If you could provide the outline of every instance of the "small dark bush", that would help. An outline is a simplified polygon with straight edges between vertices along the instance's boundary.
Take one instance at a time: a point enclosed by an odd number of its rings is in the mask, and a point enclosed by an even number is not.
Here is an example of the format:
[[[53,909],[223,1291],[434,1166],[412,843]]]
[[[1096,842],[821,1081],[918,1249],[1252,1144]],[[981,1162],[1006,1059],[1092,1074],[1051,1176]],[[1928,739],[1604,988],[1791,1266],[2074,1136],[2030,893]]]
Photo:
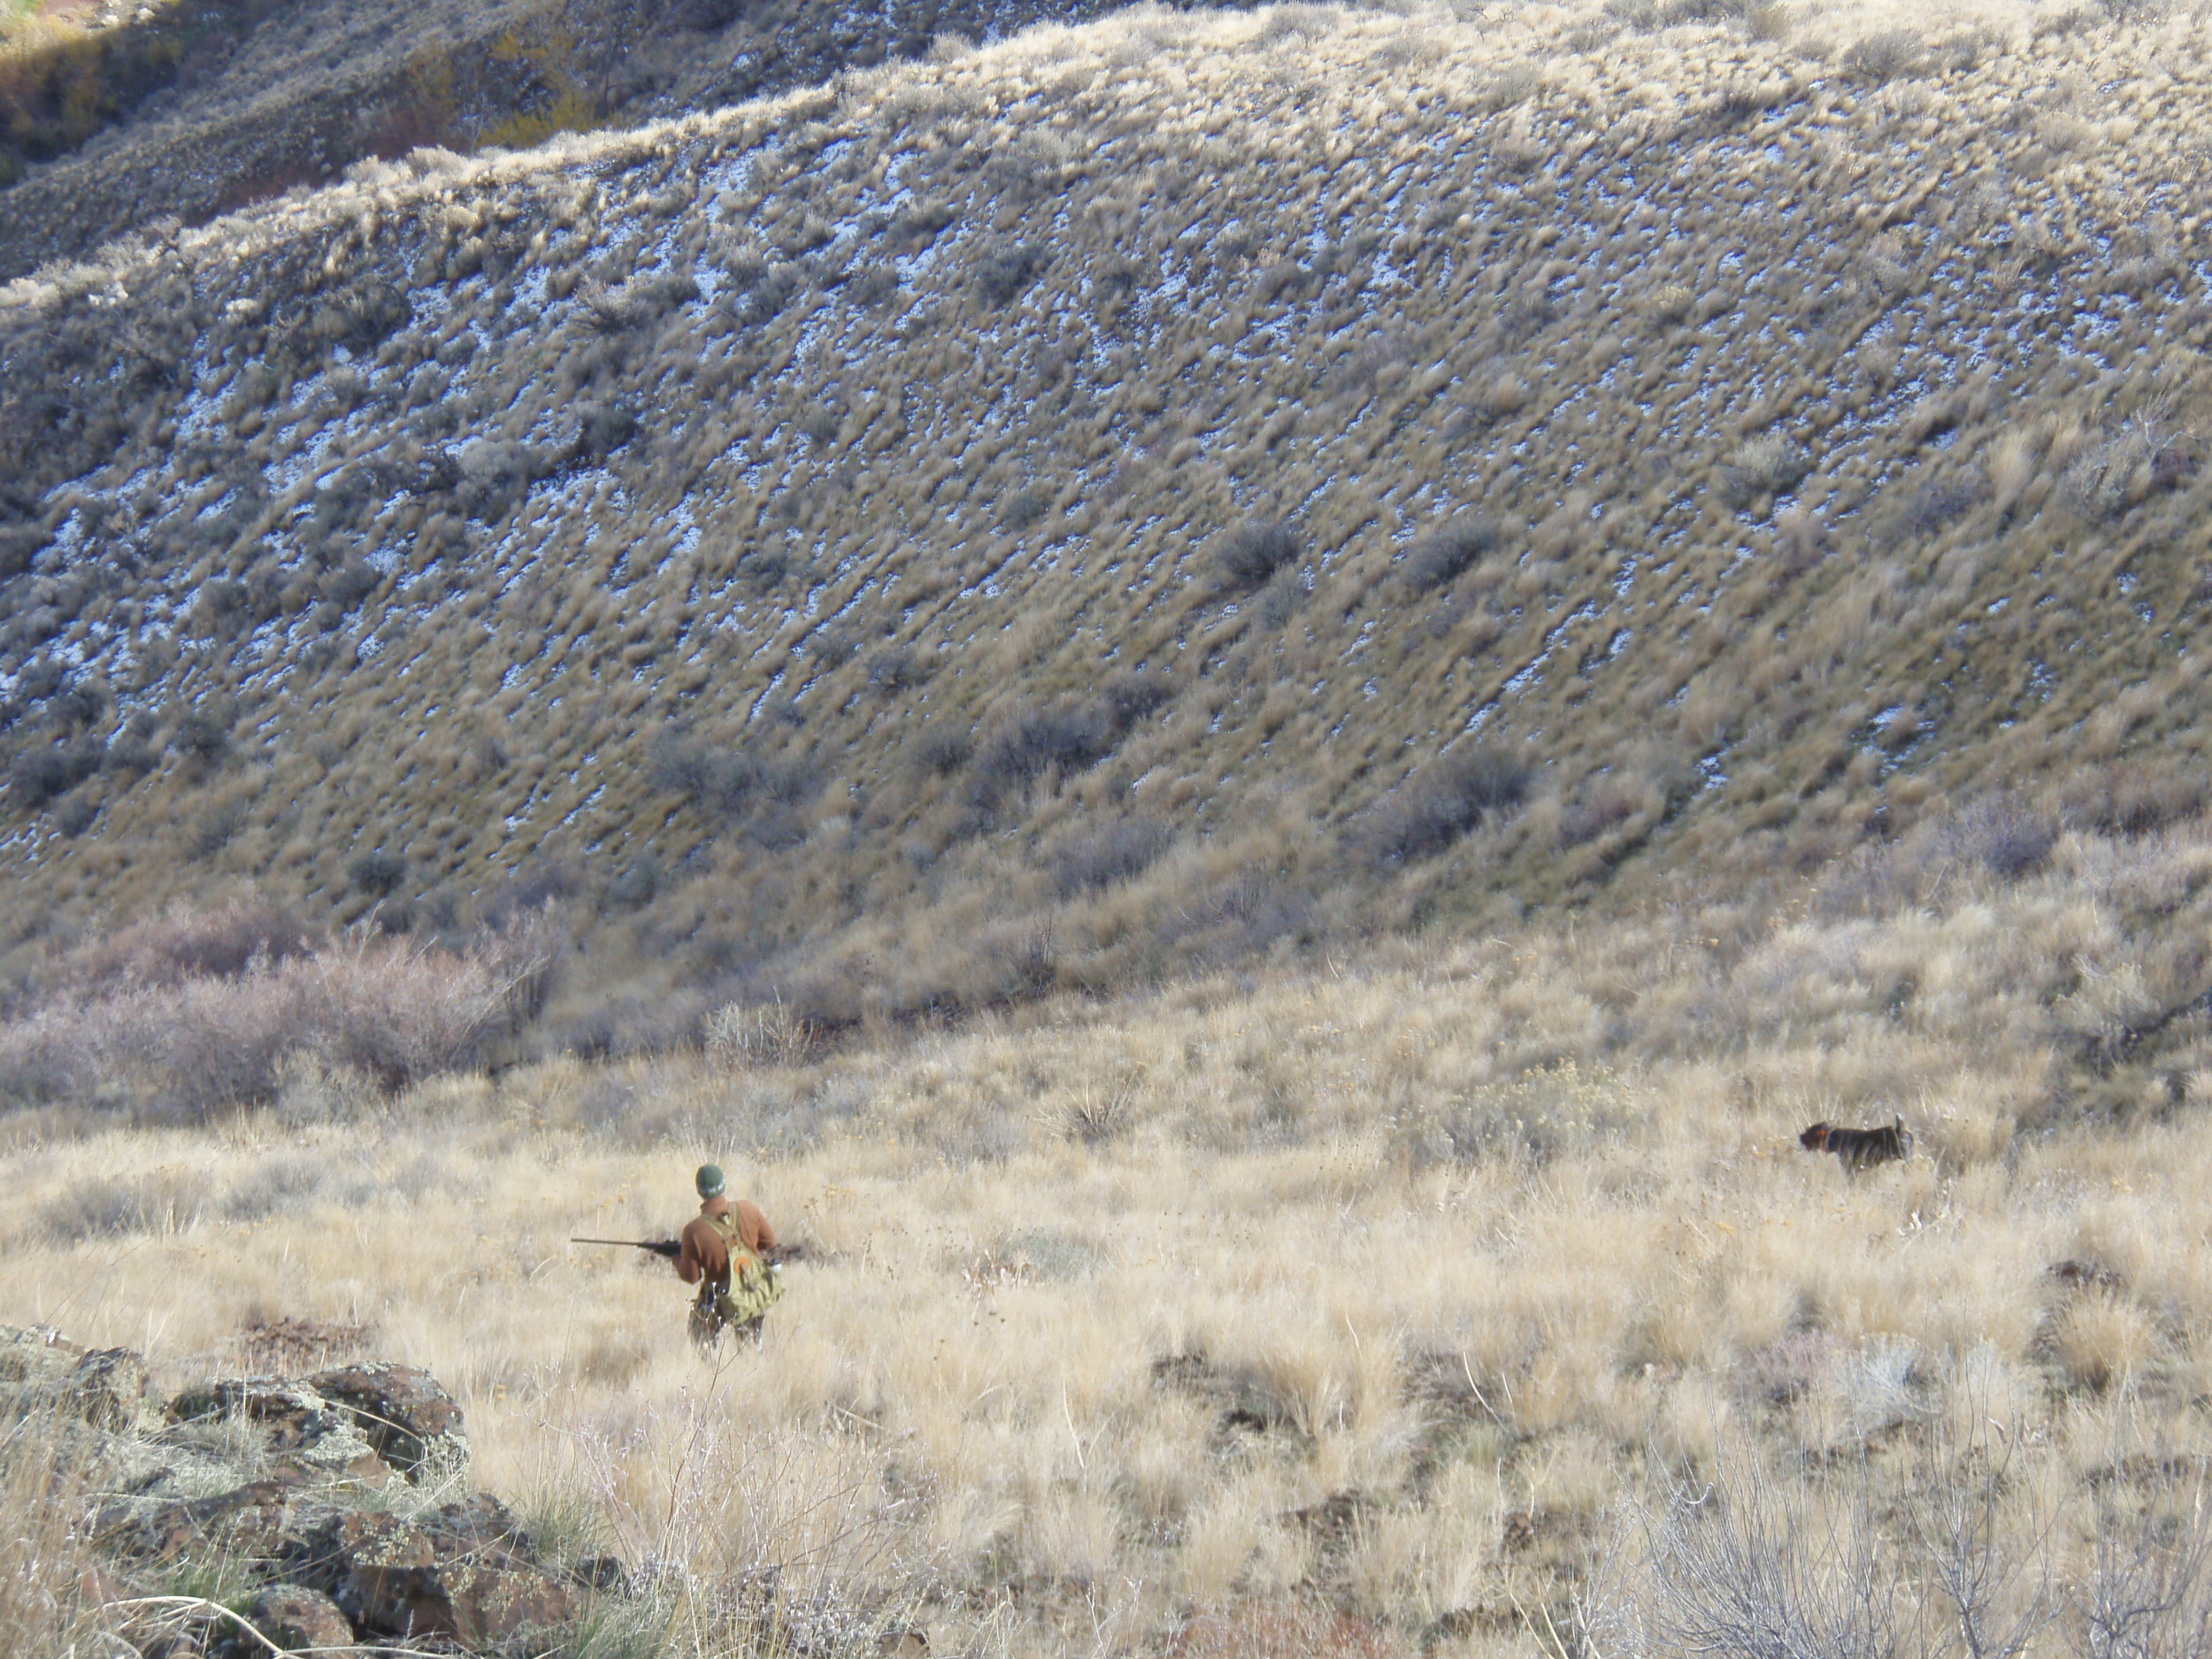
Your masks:
[[[927,771],[941,776],[949,775],[966,764],[972,752],[972,741],[967,730],[944,723],[926,727],[910,744],[910,751],[917,764]]]
[[[1901,514],[1901,526],[1910,534],[1920,536],[1932,535],[1968,513],[1985,493],[1976,480],[1947,479],[1926,481],[1909,497]]]
[[[89,684],[79,683],[58,694],[50,704],[50,713],[65,725],[74,727],[87,726],[95,722],[106,709],[106,698],[98,687]]]
[[[1050,258],[1045,250],[1033,243],[1021,243],[988,250],[978,260],[976,280],[979,291],[989,304],[1000,307],[1011,302],[1043,272]]]
[[[104,745],[95,742],[46,747],[31,750],[19,757],[11,771],[12,791],[34,809],[45,807],[99,770],[106,755]]]
[[[2010,881],[2030,873],[2042,864],[2059,835],[2055,823],[2047,818],[2021,815],[1990,826],[1981,854],[1984,864],[1995,873]]]
[[[212,859],[227,846],[244,825],[245,816],[242,807],[237,802],[221,802],[197,818],[188,832],[186,842],[188,856],[200,860]]]
[[[379,898],[388,896],[404,879],[408,867],[405,858],[378,849],[362,855],[352,861],[349,868],[349,881],[355,888]]]
[[[664,733],[653,749],[649,776],[656,786],[725,819],[733,818],[763,801],[792,803],[812,794],[816,780],[811,768],[726,750],[680,730]]]
[[[479,436],[465,442],[457,457],[460,476],[455,496],[466,517],[488,523],[499,521],[526,494],[534,482],[550,470],[547,459],[529,445]]]
[[[921,683],[926,677],[926,667],[910,649],[896,645],[885,648],[872,654],[865,664],[868,683],[882,691],[895,693],[910,688]]]
[[[1216,565],[1226,584],[1236,590],[1257,587],[1300,555],[1298,537],[1289,526],[1277,520],[1246,524],[1228,533],[1216,551]]]
[[[1101,891],[1142,872],[1156,860],[1173,841],[1171,828],[1154,819],[1119,819],[1093,832],[1070,836],[1047,856],[1046,865],[1057,895],[1066,899],[1087,892]]]
[[[569,458],[584,465],[595,465],[627,444],[639,430],[639,421],[630,411],[618,403],[588,403],[578,408],[579,433]]]
[[[1151,670],[1136,670],[1116,674],[1109,679],[1100,692],[1116,726],[1123,731],[1174,699],[1175,684],[1165,673]]]
[[[1396,793],[1373,808],[1365,829],[1365,839],[1373,856],[1385,863],[1409,863],[1440,853],[1491,814],[1510,811],[1525,800],[1532,772],[1525,762],[1487,748],[1473,747],[1451,752],[1416,772]]]
[[[193,758],[204,763],[212,763],[223,757],[229,749],[231,739],[229,722],[218,712],[196,710],[185,716],[177,727],[173,739],[174,746]]]
[[[796,267],[780,265],[772,267],[757,263],[731,271],[737,289],[727,303],[730,319],[740,328],[758,326],[781,313],[804,288]]]
[[[1496,526],[1486,518],[1457,518],[1426,532],[1416,541],[1399,570],[1401,580],[1416,593],[1429,591],[1452,581],[1478,560],[1495,549],[1501,538]]]
[[[151,746],[127,738],[108,745],[103,763],[107,771],[124,776],[141,776],[154,770],[159,764],[158,751]]]
[[[335,568],[326,573],[318,585],[322,598],[342,611],[353,609],[375,592],[383,580],[381,574],[365,559],[357,557],[348,558]]]
[[[1063,697],[1043,704],[1020,707],[988,733],[976,757],[978,799],[995,799],[1002,789],[1025,785],[1053,768],[1071,772],[1087,768],[1110,753],[1119,735],[1110,706],[1102,699]]]
[[[650,902],[659,890],[663,880],[663,873],[658,861],[649,855],[632,863],[610,884],[607,895],[610,902],[623,909],[636,909]]]

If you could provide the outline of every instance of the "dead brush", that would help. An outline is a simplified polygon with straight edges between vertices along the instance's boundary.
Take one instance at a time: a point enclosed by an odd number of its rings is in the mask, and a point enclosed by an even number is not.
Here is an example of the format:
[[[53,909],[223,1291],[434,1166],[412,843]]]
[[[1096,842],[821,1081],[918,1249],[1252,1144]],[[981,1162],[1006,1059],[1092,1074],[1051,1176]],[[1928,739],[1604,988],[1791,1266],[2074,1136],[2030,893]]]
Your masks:
[[[812,1024],[801,1018],[780,1001],[766,1004],[729,1004],[712,1012],[705,1021],[704,1047],[709,1058],[717,1064],[733,1070],[796,1067],[806,1064],[817,1051],[820,1036]]]
[[[1126,1134],[1135,1122],[1135,1098],[1138,1079],[1132,1078],[1103,1085],[1086,1080],[1058,1113],[1058,1129],[1066,1139],[1092,1148],[1105,1146]]]

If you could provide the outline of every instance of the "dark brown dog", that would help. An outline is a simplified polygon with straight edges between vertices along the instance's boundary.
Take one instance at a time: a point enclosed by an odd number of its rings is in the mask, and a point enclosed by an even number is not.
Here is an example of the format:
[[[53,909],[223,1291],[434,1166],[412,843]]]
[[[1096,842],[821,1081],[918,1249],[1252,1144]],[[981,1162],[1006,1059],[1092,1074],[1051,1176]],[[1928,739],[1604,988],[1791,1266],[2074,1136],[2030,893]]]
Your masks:
[[[1892,1161],[1902,1161],[1911,1155],[1915,1140],[1900,1118],[1893,1118],[1892,1125],[1871,1128],[1853,1129],[1839,1127],[1819,1121],[1801,1133],[1800,1142],[1804,1149],[1833,1153],[1847,1169],[1854,1172]]]

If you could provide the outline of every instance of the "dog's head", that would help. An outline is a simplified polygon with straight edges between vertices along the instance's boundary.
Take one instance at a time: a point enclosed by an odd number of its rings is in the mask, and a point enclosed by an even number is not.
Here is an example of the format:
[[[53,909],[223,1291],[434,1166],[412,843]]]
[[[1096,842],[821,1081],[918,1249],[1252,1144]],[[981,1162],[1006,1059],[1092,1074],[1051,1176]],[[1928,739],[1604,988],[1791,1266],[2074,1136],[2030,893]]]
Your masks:
[[[1831,1126],[1824,1121],[1816,1123],[1804,1130],[1800,1136],[1801,1147],[1806,1149],[1819,1151],[1825,1150]]]

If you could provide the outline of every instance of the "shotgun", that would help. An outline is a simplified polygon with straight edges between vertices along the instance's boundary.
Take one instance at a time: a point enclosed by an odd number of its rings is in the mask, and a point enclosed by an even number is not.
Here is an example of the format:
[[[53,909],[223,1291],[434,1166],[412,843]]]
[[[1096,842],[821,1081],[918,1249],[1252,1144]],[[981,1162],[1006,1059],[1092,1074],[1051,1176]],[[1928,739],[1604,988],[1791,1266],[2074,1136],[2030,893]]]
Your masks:
[[[678,1241],[666,1240],[621,1240],[572,1237],[569,1242],[593,1245],[635,1248],[646,1250],[672,1260],[678,1258],[681,1248]]]

